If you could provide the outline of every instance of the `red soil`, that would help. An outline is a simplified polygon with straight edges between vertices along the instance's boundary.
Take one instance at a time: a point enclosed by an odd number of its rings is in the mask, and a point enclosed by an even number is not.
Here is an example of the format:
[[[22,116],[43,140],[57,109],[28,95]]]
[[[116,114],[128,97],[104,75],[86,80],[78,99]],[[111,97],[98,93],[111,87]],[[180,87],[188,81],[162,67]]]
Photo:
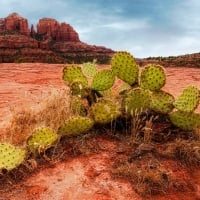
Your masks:
[[[0,200],[7,200],[64,200],[124,200],[156,199],[161,200],[194,200],[200,199],[200,170],[196,170],[192,173],[176,162],[169,160],[163,161],[165,166],[170,170],[172,175],[186,185],[192,183],[196,190],[193,194],[189,189],[179,193],[174,191],[158,196],[143,198],[136,193],[129,182],[119,179],[113,179],[110,174],[112,162],[112,158],[116,156],[115,150],[117,145],[114,142],[103,139],[99,139],[99,143],[105,148],[97,154],[86,156],[80,156],[61,163],[55,163],[51,166],[40,168],[23,181],[15,185],[14,189],[10,192],[0,191]],[[9,107],[33,106],[41,94],[51,90],[52,88],[65,87],[61,77],[63,65],[47,64],[0,64],[0,107],[1,111],[0,116],[0,129],[3,134],[3,129],[9,121],[11,115]],[[200,69],[186,68],[166,68],[167,80],[167,84],[163,89],[176,96],[188,85],[193,84],[200,88]]]

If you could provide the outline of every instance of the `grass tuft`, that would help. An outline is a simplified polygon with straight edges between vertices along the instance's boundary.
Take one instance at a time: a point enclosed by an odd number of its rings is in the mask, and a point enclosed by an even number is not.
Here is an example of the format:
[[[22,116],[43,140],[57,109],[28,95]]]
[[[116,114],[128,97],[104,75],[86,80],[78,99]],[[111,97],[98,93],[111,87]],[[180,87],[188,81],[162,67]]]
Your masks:
[[[69,118],[71,114],[70,107],[70,97],[68,89],[52,89],[48,94],[40,98],[39,103],[32,108],[26,108],[14,109],[12,113],[12,118],[8,126],[3,140],[16,145],[23,145],[27,139],[32,133],[36,129],[43,126],[47,126],[56,131],[57,131],[59,127],[65,120]]]

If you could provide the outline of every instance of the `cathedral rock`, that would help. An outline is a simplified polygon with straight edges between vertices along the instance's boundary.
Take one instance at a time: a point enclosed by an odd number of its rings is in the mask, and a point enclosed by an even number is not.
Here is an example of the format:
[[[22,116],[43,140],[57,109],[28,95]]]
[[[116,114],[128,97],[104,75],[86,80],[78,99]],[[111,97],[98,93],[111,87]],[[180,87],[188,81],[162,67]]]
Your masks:
[[[99,63],[107,63],[110,59],[114,52],[110,49],[100,46],[90,45],[80,41],[78,33],[75,31],[71,25],[64,22],[60,23],[56,20],[51,18],[44,18],[40,19],[35,29],[34,24],[29,27],[28,20],[16,13],[13,13],[5,18],[0,18],[0,62],[37,62],[60,63],[79,63],[88,61],[92,61],[95,57]]]

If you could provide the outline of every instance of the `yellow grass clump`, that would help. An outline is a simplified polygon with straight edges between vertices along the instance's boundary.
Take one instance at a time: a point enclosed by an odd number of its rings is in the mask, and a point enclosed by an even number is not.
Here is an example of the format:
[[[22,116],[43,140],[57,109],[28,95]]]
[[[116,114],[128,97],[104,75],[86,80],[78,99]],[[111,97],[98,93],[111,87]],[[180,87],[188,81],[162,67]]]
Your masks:
[[[60,125],[67,119],[71,116],[70,105],[70,97],[68,88],[64,89],[57,89],[53,88],[46,94],[44,94],[39,97],[40,101],[31,107],[27,108],[27,107],[14,108],[12,111],[12,117],[5,134],[3,140],[13,144],[23,145],[27,139],[32,133],[36,128],[46,126],[56,131],[57,131]]]

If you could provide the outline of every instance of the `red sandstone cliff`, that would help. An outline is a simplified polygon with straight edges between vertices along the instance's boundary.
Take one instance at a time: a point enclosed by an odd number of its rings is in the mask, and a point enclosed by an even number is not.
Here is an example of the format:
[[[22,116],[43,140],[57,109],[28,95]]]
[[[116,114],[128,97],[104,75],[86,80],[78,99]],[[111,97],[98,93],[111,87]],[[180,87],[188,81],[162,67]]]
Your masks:
[[[7,17],[2,19],[0,19],[0,32],[9,31],[14,31],[27,35],[29,35],[28,22],[28,20],[22,17],[18,14],[17,13],[13,13],[11,14]]]
[[[110,49],[104,48],[106,47],[92,46],[84,43],[80,41],[78,33],[74,30],[72,26],[66,23],[59,23],[57,20],[49,18],[44,18],[40,19],[37,25],[37,31],[32,24],[30,31],[28,27],[28,20],[22,17],[16,13],[11,13],[8,17],[0,19],[0,62],[39,62],[68,63],[73,62],[78,63],[90,60],[90,61],[95,58],[101,63],[105,63],[109,61],[114,52]]]
[[[50,40],[52,39],[56,41],[60,41],[65,42],[65,41],[76,42],[80,42],[78,34],[73,28],[73,27],[68,24],[64,23],[60,23],[54,19],[48,18],[42,18],[44,19],[40,19],[38,24],[37,25],[37,34],[42,35],[43,39],[42,37],[43,40],[49,39]]]

